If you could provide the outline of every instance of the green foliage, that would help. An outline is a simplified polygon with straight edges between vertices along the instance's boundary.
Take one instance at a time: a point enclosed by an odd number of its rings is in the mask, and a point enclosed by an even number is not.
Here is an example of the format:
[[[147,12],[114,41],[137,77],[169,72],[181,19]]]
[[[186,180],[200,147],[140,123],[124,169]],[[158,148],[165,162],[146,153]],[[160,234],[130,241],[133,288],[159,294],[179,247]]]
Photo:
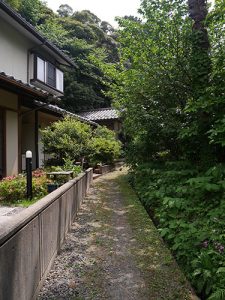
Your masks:
[[[112,163],[114,159],[119,157],[121,149],[121,143],[116,138],[115,133],[105,127],[100,127],[100,126],[93,131],[90,125],[85,124],[73,118],[66,117],[65,119],[54,123],[52,125],[41,131],[44,148],[46,153],[50,154],[53,159],[57,161],[56,165],[62,164],[62,169],[70,168],[72,171],[73,169],[74,162],[79,161],[84,158],[93,165],[100,163]]]
[[[21,3],[19,9],[19,13],[29,22],[33,25],[35,26],[38,24],[39,20],[43,18],[43,16],[47,10],[46,5],[39,0],[21,0]]]
[[[64,44],[63,49],[70,53],[74,58],[78,68],[73,70],[68,70],[65,75],[65,95],[62,103],[63,107],[74,112],[84,111],[93,108],[106,107],[110,106],[110,98],[103,93],[107,90],[107,86],[105,82],[105,76],[98,64],[92,57],[102,57],[101,53],[104,53],[104,61],[110,62],[113,61],[118,60],[118,46],[113,37],[108,33],[101,28],[101,23],[99,19],[89,11],[75,12],[72,17],[68,18],[58,19],[64,28],[68,33],[68,40]]]
[[[224,120],[224,88],[225,81],[224,64],[224,44],[225,38],[224,21],[224,0],[217,1],[215,6],[206,19],[207,12],[204,1],[193,9],[189,8],[186,1],[142,1],[140,12],[143,16],[144,21],[126,17],[119,20],[120,27],[118,40],[121,46],[120,51],[121,55],[120,64],[108,65],[100,65],[107,76],[112,78],[109,82],[109,96],[114,98],[123,113],[125,131],[129,141],[127,152],[128,161],[132,164],[140,163],[143,159],[147,161],[158,159],[162,153],[167,153],[166,159],[185,159],[210,166],[225,159],[223,126]],[[189,17],[189,12],[195,22]],[[198,19],[202,10],[203,15]],[[195,0],[189,2],[194,4]]]
[[[225,282],[224,271],[225,257],[224,228],[225,224],[223,216],[225,205],[225,166],[221,164],[213,167],[205,171],[199,169],[185,162],[156,162],[149,164],[141,165],[135,169],[132,175],[134,186],[141,200],[150,214],[154,216],[155,221],[163,238],[165,239],[177,258],[177,260],[184,269],[188,278],[189,278],[199,295],[204,299],[209,299],[222,295]]]
[[[26,198],[26,177],[23,175],[25,174],[21,174],[17,176],[10,176],[3,179],[0,183],[0,202],[2,202],[5,204],[19,203]],[[33,199],[37,200],[45,196],[47,193],[46,187],[47,181],[45,173],[41,170],[37,170],[33,172],[32,187],[33,195]]]
[[[51,165],[45,169],[49,172],[56,172],[69,171],[73,171],[73,178],[74,178],[79,174],[82,172],[82,167],[79,165],[74,165],[74,161],[69,157],[65,157],[67,158],[63,158],[63,164],[59,166],[60,165]],[[68,178],[64,176],[57,176],[57,180],[54,179],[54,176],[50,175],[50,181],[47,183],[50,183],[55,184],[59,186],[62,185],[68,181]]]
[[[121,145],[120,141],[116,139],[115,133],[112,131],[103,126],[104,127],[98,127],[94,132],[93,137],[91,141],[92,149],[90,154],[89,157],[91,165],[95,166],[96,165],[100,163],[103,164],[112,164],[115,159],[119,158],[119,157],[121,153]]]
[[[93,108],[106,107],[110,106],[111,99],[107,96],[105,94],[107,87],[104,74],[98,65],[91,57],[99,57],[100,51],[104,52],[104,57],[105,61],[109,62],[118,60],[118,47],[113,34],[113,30],[108,23],[101,22],[99,18],[89,11],[85,10],[80,12],[76,12],[71,16],[54,16],[42,23],[38,27],[44,35],[55,43],[74,58],[77,68],[69,70],[65,70],[65,92],[62,103],[62,107],[73,112],[85,111]]]
[[[73,173],[74,177],[76,176],[82,171],[81,166],[78,166],[74,165],[74,164],[73,160],[69,157],[65,157],[67,158],[63,158],[64,163],[62,167],[62,170],[67,171],[73,171],[74,175]]]
[[[86,156],[90,151],[91,128],[89,125],[82,123],[74,118],[66,117],[65,119],[54,123],[50,126],[43,130],[41,130],[42,138],[43,146],[44,144],[45,153],[51,154],[52,157],[60,159],[63,163],[63,159],[70,157],[70,159],[74,161],[79,160],[82,156]]]
[[[84,24],[96,24],[100,23],[101,20],[94,14],[92,13],[88,10],[85,10],[81,11],[77,11],[73,14],[72,18]]]
[[[1,201],[6,202],[12,202],[17,201],[20,199],[21,199],[25,198],[26,192],[26,181],[24,177],[19,177],[10,179],[12,178],[3,179],[3,181],[1,181],[0,186]]]
[[[221,300],[225,299],[225,289],[219,289],[211,295],[208,299],[209,300]]]
[[[72,15],[73,13],[73,9],[67,4],[61,4],[59,7],[59,9],[57,11],[60,17],[68,17]]]
[[[191,94],[190,86],[191,82],[190,69],[190,63],[191,45],[190,41],[191,31],[191,22],[188,16],[187,6],[185,1],[143,1],[142,6],[142,14],[146,21],[144,22],[130,18],[126,18],[120,19],[119,41],[121,45],[121,63],[104,69],[107,75],[113,78],[110,82],[110,96],[113,97],[123,113],[125,131],[130,141],[128,145],[128,159],[134,163],[141,161],[143,157],[147,160],[152,160],[159,156],[161,152],[167,152],[171,157],[176,158],[180,155],[182,148],[178,141],[178,134],[185,121],[184,108]]]
[[[10,5],[13,9],[18,10],[21,4],[21,0],[6,0],[5,2]]]
[[[120,62],[106,65],[99,61],[99,65],[108,78],[109,96],[115,99],[116,104],[123,113],[124,125],[127,141],[126,160],[134,169],[132,181],[143,203],[154,218],[162,235],[174,253],[202,299],[224,299],[225,278],[223,272],[225,263],[224,250],[224,221],[223,214],[225,206],[225,164],[225,111],[224,107],[225,65],[225,20],[224,16],[225,0],[216,1],[215,6],[207,16],[206,1],[196,1],[142,0],[140,11],[143,21],[128,17],[119,19],[118,40],[120,44]]]
[[[60,23],[58,19],[54,18],[48,18],[45,22],[37,26],[37,28],[46,38],[50,40],[57,45],[62,48],[65,44],[67,40],[68,34],[68,33]]]
[[[205,160],[218,161],[224,161],[224,154],[223,131],[222,125],[224,117],[224,94],[223,87],[225,83],[225,76],[224,67],[225,63],[224,50],[225,33],[224,26],[225,22],[223,13],[224,9],[224,1],[216,1],[215,6],[208,16],[206,23],[209,36],[210,48],[195,52],[195,44],[193,48],[192,60],[194,60],[195,74],[192,70],[192,82],[195,80],[196,85],[193,86],[194,97],[189,99],[186,107],[186,111],[189,117],[188,121],[183,128],[181,135],[184,133],[185,137],[183,140],[190,146],[189,149],[197,146],[197,151],[194,152],[198,155],[198,160]],[[201,53],[207,50],[208,54],[208,59],[205,53]],[[205,67],[205,71],[201,69]],[[198,42],[198,37],[196,39]]]

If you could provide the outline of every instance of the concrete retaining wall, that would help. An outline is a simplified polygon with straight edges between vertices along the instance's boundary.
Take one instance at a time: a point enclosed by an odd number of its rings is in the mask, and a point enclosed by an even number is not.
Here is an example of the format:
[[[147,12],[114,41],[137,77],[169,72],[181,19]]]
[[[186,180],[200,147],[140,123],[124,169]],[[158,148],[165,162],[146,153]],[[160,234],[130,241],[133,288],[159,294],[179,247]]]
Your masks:
[[[113,170],[115,168],[111,165],[102,165],[104,166],[99,166],[95,169],[95,173],[97,174],[101,174],[102,175],[107,173]]]
[[[67,183],[20,213],[16,215],[7,217],[6,221],[0,223],[0,300],[28,300],[35,299],[42,285],[42,283],[53,262],[55,257],[63,242],[66,234],[70,227],[79,209],[83,199],[91,184],[93,179],[93,169],[88,169],[85,173]]]

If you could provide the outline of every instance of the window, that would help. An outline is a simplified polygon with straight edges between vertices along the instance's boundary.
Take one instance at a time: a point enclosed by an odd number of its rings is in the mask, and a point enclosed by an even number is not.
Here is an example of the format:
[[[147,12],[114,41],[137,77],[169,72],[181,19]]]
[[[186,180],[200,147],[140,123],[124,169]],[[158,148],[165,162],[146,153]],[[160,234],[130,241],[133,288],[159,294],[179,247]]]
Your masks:
[[[37,79],[43,82],[45,82],[45,61],[38,57],[37,58]]]
[[[56,69],[56,89],[60,91],[63,91],[64,89],[63,82],[64,84],[64,75],[62,71],[58,69]]]
[[[63,79],[64,81],[63,73],[60,69],[56,68],[53,64],[37,56],[36,63],[36,79],[53,88],[61,92],[63,92]]]
[[[55,66],[48,62],[47,63],[47,75],[46,73],[47,81],[46,79],[47,84],[55,88],[56,88],[56,70]]]

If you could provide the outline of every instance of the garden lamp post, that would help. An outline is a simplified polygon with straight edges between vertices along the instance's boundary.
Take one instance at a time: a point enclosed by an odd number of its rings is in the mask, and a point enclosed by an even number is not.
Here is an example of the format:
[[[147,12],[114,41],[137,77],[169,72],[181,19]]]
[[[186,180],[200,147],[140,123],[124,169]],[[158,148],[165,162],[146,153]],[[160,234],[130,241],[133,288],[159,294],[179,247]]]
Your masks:
[[[26,166],[27,182],[27,197],[28,199],[32,199],[32,152],[28,150],[27,152],[26,150]]]

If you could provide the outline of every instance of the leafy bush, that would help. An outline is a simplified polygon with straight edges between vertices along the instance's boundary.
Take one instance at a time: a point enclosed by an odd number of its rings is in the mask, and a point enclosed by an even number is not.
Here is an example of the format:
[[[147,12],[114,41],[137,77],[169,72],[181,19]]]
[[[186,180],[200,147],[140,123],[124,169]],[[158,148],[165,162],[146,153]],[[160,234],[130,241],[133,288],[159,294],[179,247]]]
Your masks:
[[[74,165],[73,161],[69,158],[65,158],[63,159],[64,161],[64,165],[62,166],[62,170],[67,171],[73,171],[73,175],[74,177],[78,175],[82,170],[81,166],[78,166]]]
[[[121,149],[121,145],[120,141],[117,140],[114,132],[110,130],[103,126],[104,127],[98,127],[94,132],[93,138],[92,138],[91,142],[91,146],[92,150],[89,156],[90,162],[94,166],[99,163],[111,164],[114,160],[120,156]]]
[[[205,171],[184,162],[166,163],[157,163],[147,164],[137,167],[132,174],[132,181],[138,193],[141,200],[154,219],[162,236],[166,241],[198,293],[202,299],[223,299],[225,283],[225,236],[224,232],[225,224],[224,218],[225,204],[225,166],[220,164]]]
[[[69,158],[74,161],[79,159],[83,156],[86,156],[90,151],[91,128],[89,125],[82,123],[74,118],[66,117],[65,119],[54,123],[50,126],[41,131],[42,137],[42,142],[44,146],[45,153],[49,154],[55,159],[59,159],[63,164],[63,158],[71,157]]]
[[[17,176],[10,176],[3,179],[0,183],[0,202],[9,203],[16,203],[26,198],[26,177],[22,174],[21,174]],[[47,194],[46,187],[47,180],[46,178],[45,171],[37,169],[39,170],[34,171],[32,175],[33,175],[32,183],[33,197],[35,199],[39,199]]]
[[[71,171],[75,161],[85,157],[85,159],[93,165],[100,163],[105,163],[109,164],[113,162],[113,160],[119,157],[121,149],[121,143],[117,140],[114,132],[103,126],[98,126],[93,132],[90,126],[74,119],[69,117],[54,123],[52,125],[41,131],[42,135],[42,141],[44,145],[45,152],[51,155],[51,162],[56,162],[62,166],[69,162],[69,168]]]
[[[7,177],[3,179],[0,183],[0,189],[1,201],[6,202],[15,202],[21,199],[24,199],[26,194],[26,180],[24,177],[20,176],[16,177]]]

